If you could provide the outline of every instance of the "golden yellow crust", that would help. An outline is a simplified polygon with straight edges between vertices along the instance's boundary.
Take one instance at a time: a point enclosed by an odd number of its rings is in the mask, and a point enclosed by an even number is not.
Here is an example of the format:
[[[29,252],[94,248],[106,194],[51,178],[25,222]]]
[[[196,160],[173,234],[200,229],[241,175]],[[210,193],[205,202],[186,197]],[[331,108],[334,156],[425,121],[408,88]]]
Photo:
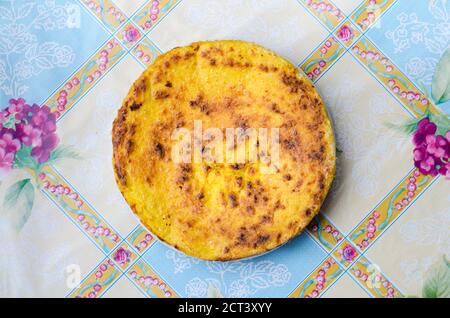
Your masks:
[[[208,260],[231,260],[259,254],[277,247],[300,233],[317,213],[329,189],[335,173],[335,149],[333,132],[324,105],[312,84],[291,64],[271,51],[254,44],[240,41],[196,42],[186,47],[176,48],[158,57],[132,86],[113,124],[113,163],[118,186],[129,205],[148,229],[162,240],[189,255]],[[276,174],[262,174],[259,169],[260,163],[231,164],[221,163],[174,163],[171,159],[171,152],[175,141],[170,140],[173,130],[179,126],[193,130],[195,120],[202,120],[203,130],[212,127],[226,128],[231,127],[280,127],[280,163]]]

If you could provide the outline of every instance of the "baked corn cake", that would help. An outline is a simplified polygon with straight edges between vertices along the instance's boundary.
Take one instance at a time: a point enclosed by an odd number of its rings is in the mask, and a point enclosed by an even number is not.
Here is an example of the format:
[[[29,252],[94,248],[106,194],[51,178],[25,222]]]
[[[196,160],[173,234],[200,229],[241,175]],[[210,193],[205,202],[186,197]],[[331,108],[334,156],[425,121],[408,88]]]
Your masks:
[[[131,208],[145,226],[162,241],[191,256],[207,260],[232,260],[257,255],[278,247],[302,232],[319,210],[332,182],[335,172],[335,147],[333,131],[324,105],[313,85],[295,66],[273,52],[258,45],[241,41],[221,41],[199,42],[183,47],[179,47],[159,56],[132,85],[114,121],[112,130],[113,164],[118,187]],[[258,139],[250,132],[258,132]]]

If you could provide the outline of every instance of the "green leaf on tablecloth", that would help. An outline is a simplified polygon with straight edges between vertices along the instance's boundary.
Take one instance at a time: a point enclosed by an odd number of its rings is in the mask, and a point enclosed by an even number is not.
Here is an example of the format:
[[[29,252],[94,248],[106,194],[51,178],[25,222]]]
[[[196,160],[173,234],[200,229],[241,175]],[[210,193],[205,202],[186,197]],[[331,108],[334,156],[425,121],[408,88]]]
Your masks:
[[[80,156],[74,148],[75,147],[64,145],[59,145],[57,148],[52,151],[48,160],[45,164],[56,162],[64,158],[78,159],[82,158]]]
[[[429,117],[430,121],[436,124],[437,128],[437,130],[436,134],[444,136],[449,130],[450,128],[450,120],[447,114],[430,114]]]
[[[6,128],[8,128],[14,130],[16,129],[16,124],[21,122],[15,118],[16,113],[13,113],[7,117],[2,123],[2,126]]]
[[[22,228],[27,221],[30,215],[33,206],[34,198],[34,188],[32,184],[30,179],[23,179],[11,185],[6,191],[4,202],[5,211],[8,217],[14,226],[18,231]]]
[[[387,127],[402,133],[410,135],[414,133],[417,128],[418,123],[420,122],[421,118],[417,119],[412,119],[407,121],[407,122],[400,124],[386,123],[386,125]]]
[[[444,114],[437,114],[431,113],[429,109],[427,109],[423,116],[424,117],[411,119],[401,124],[385,123],[388,128],[396,130],[396,131],[410,135],[416,131],[418,124],[422,119],[427,118],[432,122],[436,124],[437,128],[436,134],[444,136],[448,132],[450,128],[450,119],[448,115]]]
[[[450,298],[450,264],[444,255],[441,260],[429,270],[426,276],[422,291],[422,297],[427,298]]]
[[[432,88],[431,86],[433,100],[436,104],[440,104],[450,100],[450,49],[447,49],[436,66],[432,81]]]
[[[218,288],[214,285],[210,283],[208,285],[207,294],[207,298],[223,298],[223,296]]]
[[[38,170],[38,163],[35,158],[34,159],[31,155],[31,151],[32,147],[30,146],[23,146],[16,152],[15,156],[14,165],[15,168],[23,168],[28,167],[34,170]]]

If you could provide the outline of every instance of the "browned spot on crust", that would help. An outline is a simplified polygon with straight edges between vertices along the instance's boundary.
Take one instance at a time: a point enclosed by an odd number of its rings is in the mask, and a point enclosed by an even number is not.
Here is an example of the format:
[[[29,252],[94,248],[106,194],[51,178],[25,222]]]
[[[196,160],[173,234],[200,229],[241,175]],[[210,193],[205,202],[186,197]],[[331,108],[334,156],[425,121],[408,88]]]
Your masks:
[[[180,59],[181,61],[181,56],[179,54],[175,54],[171,56],[171,61],[174,61],[172,62],[177,63]]]
[[[155,144],[154,148],[155,152],[160,159],[164,158],[165,153],[164,146],[160,143],[159,142]]]
[[[116,174],[119,180],[124,187],[127,184],[126,179],[126,177],[123,165],[120,163],[116,161],[115,164],[115,168]]]
[[[123,107],[121,107],[118,112],[118,114],[114,122],[113,129],[113,144],[116,148],[117,147],[121,144],[124,137],[129,127],[125,124],[126,120],[127,108]]]
[[[135,83],[133,88],[134,96],[136,96],[146,90],[146,83],[145,78],[142,78]]]
[[[270,106],[270,109],[274,112],[279,114],[283,114],[285,113],[281,111],[281,110],[276,103],[272,103]]]
[[[228,109],[237,107],[239,105],[237,100],[235,98],[231,97],[225,97],[223,101],[224,107]]]
[[[297,226],[298,222],[296,221],[291,221],[290,223],[289,221],[288,228],[290,230],[291,230],[295,228]]]
[[[245,227],[241,227],[239,230],[239,235],[238,233],[237,239],[235,244],[238,245],[247,245],[248,243],[249,234],[247,228]]]
[[[274,210],[283,209],[285,209],[285,206],[282,204],[281,203],[279,199],[275,204],[274,206]]]
[[[301,90],[304,91],[305,89],[305,85],[302,80],[298,79],[297,76],[293,75],[289,75],[285,73],[283,73],[282,76],[282,83],[288,87],[290,93],[297,93]]]
[[[189,180],[190,174],[192,171],[192,169],[190,165],[185,163],[179,165],[180,169],[180,171],[177,176],[176,181],[180,188],[183,188],[186,182]]]
[[[263,215],[261,218],[261,223],[263,224],[267,223],[271,223],[273,221],[273,217],[270,215]]]
[[[223,64],[226,66],[233,67],[244,68],[248,68],[252,66],[253,65],[249,62],[241,63],[243,62],[237,61],[231,58],[227,58],[224,62]]]
[[[315,161],[322,161],[324,158],[323,159],[324,153],[320,151],[312,151],[312,152],[308,154],[308,158]]]
[[[133,102],[130,107],[131,112],[132,111],[135,111],[141,108],[142,104],[143,103],[138,103],[134,101]]]
[[[164,99],[169,97],[170,96],[169,92],[165,91],[156,91],[154,94],[154,98],[158,100],[160,99]]]
[[[234,208],[238,206],[238,204],[236,194],[232,193],[231,192],[228,196],[228,199],[231,207]]]
[[[303,183],[303,182],[300,178],[295,184],[293,190],[292,188],[292,192],[298,192]]]
[[[264,72],[268,72],[269,71],[269,67],[266,65],[261,64],[258,66],[260,70]]]
[[[270,239],[270,235],[258,235],[255,242],[253,243],[253,247],[257,247],[258,246],[265,243],[266,242]]]
[[[236,177],[236,185],[237,183],[238,187],[242,187],[243,182],[243,178],[241,177]]]
[[[153,74],[152,81],[155,85],[156,84],[160,83],[162,80],[163,76],[163,72],[159,71],[157,71]]]
[[[133,151],[134,147],[134,142],[130,139],[129,139],[126,141],[125,148],[128,155]]]
[[[283,180],[288,181],[290,181],[292,178],[290,174],[287,174],[283,176]]]
[[[199,109],[201,112],[207,115],[209,115],[209,114],[211,110],[209,105],[204,99],[203,95],[198,95],[195,100],[191,100],[189,103],[189,105],[190,107]]]
[[[283,145],[289,150],[295,149],[298,145],[296,141],[296,140],[285,139],[283,142]]]
[[[241,116],[237,116],[239,117],[235,120],[235,123],[236,127],[241,128],[245,130],[245,129],[249,128],[248,120],[245,118]]]
[[[196,55],[194,54],[196,53],[190,52],[186,52],[183,57],[184,60],[187,60]],[[198,51],[198,46],[197,46],[196,50],[194,46],[194,49],[196,51]]]
[[[232,164],[231,167],[233,170],[239,170],[243,168],[244,166],[244,164],[240,164],[236,163],[234,164]]]
[[[165,87],[170,88],[172,87],[172,83],[169,81],[168,80],[165,84]]]
[[[226,206],[227,204],[226,197],[225,199],[225,194],[222,192],[220,192],[220,199],[222,206]]]
[[[325,186],[325,176],[321,173],[319,176],[318,180],[319,188],[320,190],[324,190]]]

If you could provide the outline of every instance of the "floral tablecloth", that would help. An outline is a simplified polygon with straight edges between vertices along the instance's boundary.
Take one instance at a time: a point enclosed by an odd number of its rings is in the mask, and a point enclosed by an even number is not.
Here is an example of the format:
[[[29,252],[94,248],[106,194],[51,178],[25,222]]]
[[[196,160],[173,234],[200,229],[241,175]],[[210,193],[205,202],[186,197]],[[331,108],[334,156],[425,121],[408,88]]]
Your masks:
[[[448,160],[450,152],[449,114],[450,108],[450,2],[446,0],[162,0],[158,1],[138,0],[2,0],[0,4],[0,174],[0,297],[400,297],[412,295],[423,297],[450,297],[450,278],[448,258],[450,251],[450,167]],[[276,251],[250,260],[220,263],[202,261],[188,257],[165,246],[142,226],[124,201],[115,184],[111,162],[111,129],[112,121],[130,85],[158,55],[174,47],[209,39],[241,39],[259,43],[279,53],[303,70],[318,88],[332,116],[337,137],[338,165],[336,181],[319,215],[302,235]]]

